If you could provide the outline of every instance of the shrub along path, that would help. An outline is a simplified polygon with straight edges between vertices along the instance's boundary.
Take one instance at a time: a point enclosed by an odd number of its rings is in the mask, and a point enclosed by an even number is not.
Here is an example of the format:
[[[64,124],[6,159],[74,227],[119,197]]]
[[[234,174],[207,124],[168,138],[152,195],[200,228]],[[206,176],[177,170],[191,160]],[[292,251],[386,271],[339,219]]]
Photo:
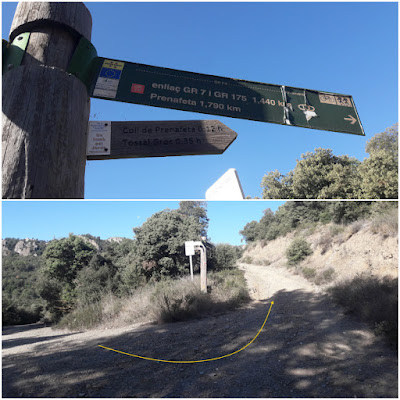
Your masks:
[[[254,301],[239,310],[199,320],[158,325],[145,324],[116,329],[81,332],[56,331],[38,324],[20,327],[3,328],[3,397],[397,397],[397,356],[364,325],[346,316],[321,293],[303,278],[291,275],[284,268],[243,265]],[[272,299],[274,304],[266,326],[256,341],[243,351],[231,357],[216,361],[193,364],[169,364],[138,359],[102,349],[98,345],[155,358],[179,360],[194,360],[211,358],[235,351],[250,341],[261,326]]]

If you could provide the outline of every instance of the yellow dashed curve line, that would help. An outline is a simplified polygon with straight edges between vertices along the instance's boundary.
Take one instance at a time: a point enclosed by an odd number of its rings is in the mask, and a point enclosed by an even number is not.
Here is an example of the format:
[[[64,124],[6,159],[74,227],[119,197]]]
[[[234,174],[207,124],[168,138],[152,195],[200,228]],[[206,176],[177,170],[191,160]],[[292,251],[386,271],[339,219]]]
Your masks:
[[[263,329],[266,323],[274,303],[272,300],[271,304],[265,319],[261,327],[253,339],[248,343],[237,351],[221,356],[213,358],[201,360],[183,361],[168,360],[152,358],[124,352],[110,348],[98,344],[99,347],[116,352],[122,354],[142,359],[147,360],[168,363],[184,364],[197,363],[213,361],[229,357],[240,352],[246,348],[255,341]]]

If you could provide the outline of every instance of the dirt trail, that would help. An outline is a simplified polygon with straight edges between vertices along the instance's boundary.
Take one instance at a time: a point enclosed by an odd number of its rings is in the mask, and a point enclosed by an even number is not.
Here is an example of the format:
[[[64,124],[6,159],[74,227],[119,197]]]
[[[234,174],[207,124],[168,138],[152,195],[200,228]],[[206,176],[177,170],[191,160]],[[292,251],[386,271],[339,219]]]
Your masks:
[[[317,287],[313,286],[311,283],[301,276],[291,274],[286,268],[280,267],[275,264],[272,266],[260,266],[245,264],[240,264],[239,268],[243,270],[249,287],[251,297],[255,300],[265,300],[271,298],[276,293],[281,290],[291,291],[294,290],[304,290],[310,292],[315,292],[319,291]]]
[[[254,301],[237,311],[198,320],[161,325],[138,325],[117,329],[76,332],[57,331],[39,324],[3,328],[3,397],[397,397],[397,357],[380,339],[376,338],[366,326],[347,317],[313,286],[301,277],[291,275],[284,268],[240,265],[245,272]],[[102,349],[99,345],[149,357],[176,360],[197,360],[215,357],[235,351],[250,341],[261,326],[272,299],[274,304],[266,326],[258,338],[245,350],[231,357],[215,361],[191,364],[169,364],[138,359]]]

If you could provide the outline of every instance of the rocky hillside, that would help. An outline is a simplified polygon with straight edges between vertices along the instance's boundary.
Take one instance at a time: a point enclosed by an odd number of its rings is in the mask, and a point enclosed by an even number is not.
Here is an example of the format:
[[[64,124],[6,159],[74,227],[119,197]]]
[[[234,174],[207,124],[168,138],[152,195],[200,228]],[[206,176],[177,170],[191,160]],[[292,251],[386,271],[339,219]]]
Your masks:
[[[389,276],[394,278],[398,277],[398,237],[396,224],[389,221],[358,221],[348,226],[329,224],[290,233],[284,236],[268,242],[258,242],[248,245],[243,256],[244,261],[252,264],[286,266],[287,262],[286,251],[295,237],[303,237],[311,246],[312,254],[302,261],[296,266],[291,268],[292,272],[301,274],[320,285],[329,285],[340,280],[354,277],[358,274],[365,274],[369,276]]]
[[[30,256],[40,256],[43,252],[47,245],[50,241],[39,240],[32,238],[19,239],[13,238],[6,238],[2,240],[2,253],[3,257],[12,255],[16,253],[20,255],[25,257]],[[77,235],[95,248],[95,249],[100,250],[103,248],[105,243],[110,243],[114,242],[121,243],[125,238],[117,237],[111,237],[102,241],[99,237],[95,237],[89,234],[84,235]]]
[[[25,238],[26,239],[5,238],[7,239],[2,240],[2,255],[5,256],[12,255],[14,252],[22,256],[38,256],[42,254],[48,242],[42,240]]]

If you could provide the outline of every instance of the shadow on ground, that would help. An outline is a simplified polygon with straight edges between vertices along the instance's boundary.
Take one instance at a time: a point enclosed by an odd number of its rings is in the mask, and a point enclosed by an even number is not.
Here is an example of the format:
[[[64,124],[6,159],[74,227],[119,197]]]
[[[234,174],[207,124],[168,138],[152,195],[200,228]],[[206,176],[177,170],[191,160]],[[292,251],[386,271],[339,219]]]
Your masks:
[[[299,290],[289,292],[283,290],[267,301],[253,303],[239,310],[207,319],[159,325],[147,325],[101,341],[94,339],[82,343],[72,339],[62,346],[62,336],[51,343],[38,342],[32,353],[3,355],[3,397],[397,397],[397,355],[380,340],[373,337],[364,325],[344,315],[323,296]],[[216,357],[233,352],[249,342],[256,335],[265,317],[272,299],[275,303],[265,327],[259,337],[245,350],[231,357],[215,361],[192,364],[170,364],[138,359],[100,348],[99,345],[149,357],[176,360],[196,360]],[[17,342],[11,342],[8,347],[17,346]]]

